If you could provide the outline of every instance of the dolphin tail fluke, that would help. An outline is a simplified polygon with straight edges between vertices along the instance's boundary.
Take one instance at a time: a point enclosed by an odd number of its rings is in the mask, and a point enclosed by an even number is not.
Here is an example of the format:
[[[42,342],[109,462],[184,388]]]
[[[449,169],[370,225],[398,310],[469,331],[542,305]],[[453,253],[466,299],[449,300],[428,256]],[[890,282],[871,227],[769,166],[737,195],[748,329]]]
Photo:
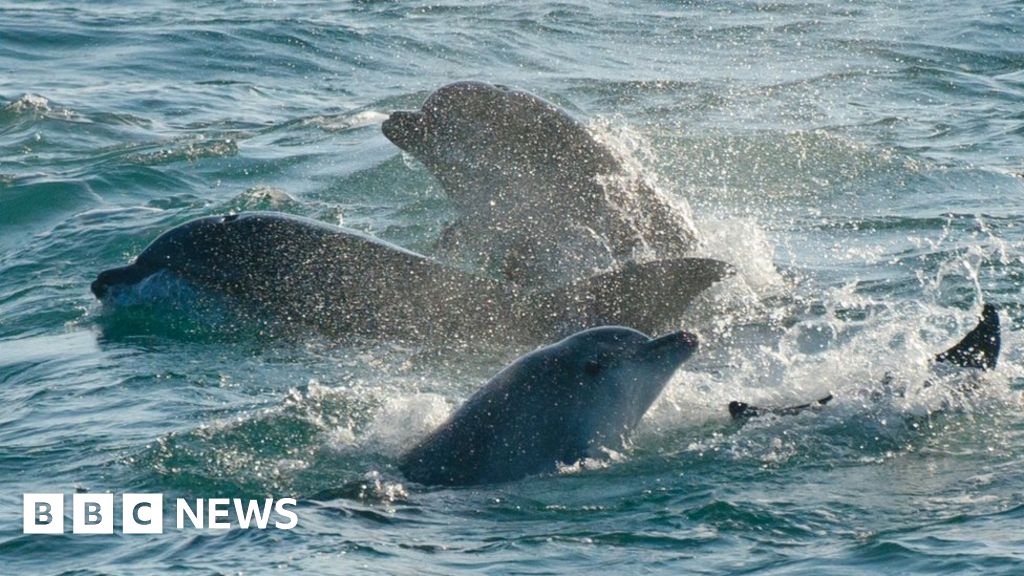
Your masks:
[[[991,304],[984,304],[981,319],[975,328],[953,347],[948,350],[937,355],[934,360],[939,363],[945,363],[966,368],[979,368],[985,370],[990,370],[996,367],[1001,344],[999,315],[995,306]]]
[[[730,415],[734,420],[743,420],[768,414],[783,416],[794,415],[798,414],[806,410],[820,407],[825,405],[833,399],[833,395],[829,394],[828,395],[813,402],[799,405],[782,408],[762,408],[750,405],[746,403],[738,401],[733,401],[728,404]]]

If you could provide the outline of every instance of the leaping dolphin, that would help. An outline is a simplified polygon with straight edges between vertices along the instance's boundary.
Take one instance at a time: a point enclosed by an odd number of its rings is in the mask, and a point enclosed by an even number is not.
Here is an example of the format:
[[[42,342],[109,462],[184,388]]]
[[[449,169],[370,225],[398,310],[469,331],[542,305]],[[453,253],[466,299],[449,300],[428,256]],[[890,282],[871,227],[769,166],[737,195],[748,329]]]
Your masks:
[[[271,212],[255,212],[195,219],[160,235],[130,265],[101,272],[90,287],[97,298],[106,303],[117,302],[117,293],[131,289],[155,274],[167,273],[205,289],[251,305],[258,311],[290,323],[311,326],[333,335],[353,334],[402,340],[433,340],[546,342],[584,328],[608,324],[627,324],[658,334],[675,328],[692,297],[731,271],[725,263],[703,259],[680,259],[630,264],[620,269],[552,288],[527,290],[459,269],[358,232],[301,217]]]
[[[443,187],[459,213],[458,221],[446,231],[441,247],[444,254],[483,254],[484,264],[511,281],[527,286],[557,283],[589,275],[596,269],[609,269],[628,260],[668,259],[691,255],[698,237],[684,202],[670,199],[641,176],[628,170],[624,161],[567,112],[531,93],[481,82],[458,82],[440,88],[425,99],[419,111],[394,111],[381,127],[386,138],[424,164]]]

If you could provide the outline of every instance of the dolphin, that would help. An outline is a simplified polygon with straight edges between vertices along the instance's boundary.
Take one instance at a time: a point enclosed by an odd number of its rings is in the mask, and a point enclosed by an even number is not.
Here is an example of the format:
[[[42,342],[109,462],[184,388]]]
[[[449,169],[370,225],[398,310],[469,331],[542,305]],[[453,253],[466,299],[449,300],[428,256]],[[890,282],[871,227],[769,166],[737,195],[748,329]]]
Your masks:
[[[1000,321],[997,309],[993,304],[988,303],[983,305],[981,317],[978,323],[968,334],[952,347],[934,357],[934,365],[988,371],[996,368],[1001,346]],[[826,405],[834,398],[829,394],[824,397],[805,404],[780,408],[757,407],[741,401],[731,401],[728,406],[730,416],[735,420],[742,421],[767,414],[772,414],[781,416],[794,415],[809,409],[818,409]],[[893,379],[887,375],[885,379],[886,383]],[[970,386],[965,384],[964,391],[969,390]],[[926,388],[931,384],[925,383]]]
[[[481,255],[483,266],[509,280],[529,287],[589,275],[595,269],[607,270],[625,261],[689,256],[699,239],[684,203],[673,202],[643,178],[629,170],[625,162],[566,111],[528,92],[488,83],[463,81],[444,86],[427,97],[419,111],[394,111],[381,127],[388,140],[421,162],[441,184],[460,216],[444,233],[438,247],[444,256]]]
[[[499,311],[486,305],[488,295],[501,292],[494,282],[454,270],[415,253],[360,233],[305,218],[270,212],[258,212],[199,218],[176,227],[157,237],[130,265],[101,272],[90,287],[95,296],[103,302],[112,301],[119,290],[129,289],[151,275],[165,271],[205,289],[231,297],[288,322],[314,326],[330,334],[380,335],[418,339],[435,330],[459,333],[469,325],[484,325]],[[461,314],[446,314],[442,311],[471,296],[476,305],[460,306]]]
[[[129,265],[101,272],[90,287],[100,302],[116,304],[120,292],[129,291],[153,275],[167,273],[202,288],[252,306],[256,310],[292,324],[311,326],[333,336],[349,334],[400,340],[476,341],[535,343],[565,336],[580,329],[611,323],[631,324],[658,333],[675,328],[692,297],[730,271],[725,263],[700,259],[681,259],[631,264],[621,269],[553,288],[525,291],[516,286],[471,273],[361,233],[306,218],[274,212],[255,212],[198,218],[161,234]]]
[[[680,330],[655,339],[630,328],[605,326],[580,332],[558,342],[526,354],[499,372],[444,423],[399,458],[398,468],[409,480],[426,485],[466,485],[512,481],[530,475],[555,472],[560,464],[573,464],[581,460],[606,456],[608,450],[622,450],[626,439],[681,364],[699,348],[695,335]]]

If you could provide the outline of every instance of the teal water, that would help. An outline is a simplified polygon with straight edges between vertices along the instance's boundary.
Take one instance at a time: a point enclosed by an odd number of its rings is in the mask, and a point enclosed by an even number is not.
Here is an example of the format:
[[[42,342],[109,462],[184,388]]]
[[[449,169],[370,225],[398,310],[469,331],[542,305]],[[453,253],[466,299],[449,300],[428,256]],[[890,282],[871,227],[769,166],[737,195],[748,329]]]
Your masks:
[[[1019,2],[665,2],[622,3],[342,2],[13,2],[0,5],[0,555],[0,572],[14,574],[504,573],[1009,574],[1024,574],[1024,369],[1021,364],[1024,266],[1024,6]],[[405,484],[394,468],[396,456],[522,349],[447,353],[381,344],[342,344],[314,337],[283,341],[168,322],[156,309],[113,318],[99,310],[87,287],[98,271],[125,263],[163,230],[194,217],[244,209],[277,209],[340,223],[427,253],[451,213],[437,183],[381,135],[380,122],[392,109],[415,107],[435,88],[458,79],[479,79],[522,87],[570,109],[667,191],[690,204],[710,254],[732,261],[740,274],[702,297],[685,324],[703,337],[702,353],[676,376],[626,452],[605,465],[494,486],[433,490]],[[293,531],[178,531],[152,536],[22,535],[21,494],[158,491],[169,497],[297,497],[300,525]],[[970,328],[982,300],[1000,304],[1005,322],[1003,362],[968,399],[953,399],[939,387],[923,388],[928,358]],[[734,427],[724,407],[732,398],[784,404],[830,391],[838,397],[828,411]],[[890,373],[909,385],[907,396],[873,403],[860,393]],[[954,409],[928,417],[930,408],[954,401]]]

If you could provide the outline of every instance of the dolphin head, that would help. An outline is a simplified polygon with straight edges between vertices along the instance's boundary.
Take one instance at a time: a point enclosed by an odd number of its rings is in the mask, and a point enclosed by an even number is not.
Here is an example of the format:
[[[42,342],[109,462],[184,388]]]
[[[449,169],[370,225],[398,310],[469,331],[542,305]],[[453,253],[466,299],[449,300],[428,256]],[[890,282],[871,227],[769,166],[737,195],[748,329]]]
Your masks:
[[[608,172],[616,161],[606,149],[597,143],[584,126],[556,106],[532,94],[503,86],[477,82],[458,82],[440,88],[429,96],[418,111],[396,111],[383,123],[382,131],[389,140],[424,163],[441,182],[456,202],[462,193],[484,186],[520,186],[526,182],[554,187],[583,189],[588,186],[594,174]]]
[[[588,457],[602,457],[602,449],[618,450],[680,365],[698,349],[697,336],[680,330],[655,339],[633,329],[611,326],[586,330],[521,357],[499,373],[467,401],[449,419],[401,457],[399,467],[409,479],[426,484],[468,484],[511,481],[532,474],[556,471],[558,463],[571,464]]]
[[[512,144],[507,140],[525,135],[538,115],[556,118],[562,114],[557,108],[532,95],[481,82],[457,82],[438,89],[427,98],[419,111],[395,111],[382,125],[383,134],[400,148],[424,160],[444,155],[444,149],[457,145],[463,150],[462,160],[467,161]]]
[[[558,383],[564,395],[573,399],[574,411],[572,417],[578,421],[576,428],[591,452],[596,448],[620,448],[626,435],[634,429],[676,371],[698,348],[697,336],[684,331],[673,332],[658,338],[652,338],[638,331],[621,327],[601,327],[578,333],[553,346],[553,353],[569,361]]]
[[[233,231],[238,215],[228,215],[196,219],[167,231],[154,240],[130,265],[102,271],[91,284],[91,290],[97,299],[104,300],[111,292],[121,288],[128,288],[159,272],[166,271],[176,276],[202,282],[216,282],[223,285],[229,284],[232,277],[238,274],[238,267],[230,264],[232,254],[237,248]]]

